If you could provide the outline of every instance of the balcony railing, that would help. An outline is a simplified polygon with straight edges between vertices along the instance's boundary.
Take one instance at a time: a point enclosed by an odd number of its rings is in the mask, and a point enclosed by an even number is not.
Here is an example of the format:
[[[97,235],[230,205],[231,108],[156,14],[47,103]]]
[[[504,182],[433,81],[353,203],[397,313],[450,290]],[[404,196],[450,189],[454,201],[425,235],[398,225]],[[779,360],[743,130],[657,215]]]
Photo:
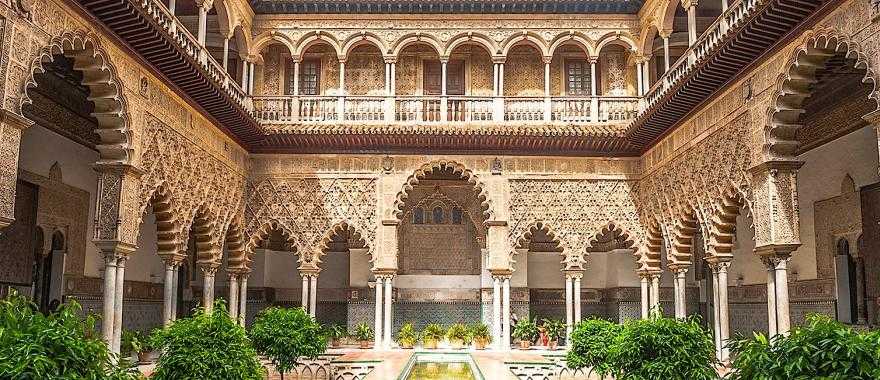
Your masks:
[[[254,115],[259,122],[269,124],[300,123],[326,123],[349,122],[376,123],[505,122],[522,123],[550,123],[571,124],[624,122],[635,118],[639,108],[639,98],[614,96],[560,97],[523,97],[437,96],[253,96]]]
[[[737,0],[703,32],[699,39],[673,64],[649,90],[645,97],[644,108],[649,108],[657,103],[672,88],[700,63],[713,52],[724,40],[729,31],[737,29],[746,21],[749,14],[760,5],[761,0]]]
[[[198,63],[211,79],[220,85],[234,101],[248,111],[252,111],[252,105],[249,97],[242,88],[214,58],[182,24],[170,11],[161,0],[136,0],[147,15],[151,16],[154,20],[181,48],[188,56]]]

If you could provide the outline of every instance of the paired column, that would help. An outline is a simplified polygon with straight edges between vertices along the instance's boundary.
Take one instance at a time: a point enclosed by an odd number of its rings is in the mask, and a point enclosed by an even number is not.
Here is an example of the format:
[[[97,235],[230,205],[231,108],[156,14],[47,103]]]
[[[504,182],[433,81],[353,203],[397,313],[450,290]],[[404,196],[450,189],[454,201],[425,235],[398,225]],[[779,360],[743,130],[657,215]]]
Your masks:
[[[215,276],[218,269],[217,265],[213,263],[199,264],[201,272],[202,270],[204,283],[203,288],[203,298],[202,302],[205,312],[212,312],[214,300]]]
[[[300,273],[303,279],[302,286],[302,306],[312,317],[316,317],[317,288],[318,270],[314,269],[306,269],[300,268]]]
[[[253,95],[255,66],[254,62],[248,62],[249,72],[248,77],[248,81],[246,86],[246,90],[249,95]]]
[[[681,3],[687,12],[687,22],[689,47],[695,44],[697,37],[696,12],[697,0],[685,0]]]
[[[339,59],[339,95],[337,107],[337,114],[338,120],[345,120],[345,96],[346,92],[345,77],[345,59]]]
[[[392,283],[393,275],[387,275],[385,278],[384,294],[383,298],[384,304],[384,326],[383,330],[384,338],[384,344],[385,349],[390,349],[392,342],[392,337],[391,333],[392,327]]]
[[[649,316],[650,310],[650,303],[649,286],[650,280],[648,276],[643,273],[639,273],[640,280],[641,300],[641,318],[646,320]]]
[[[551,81],[550,76],[552,56],[543,56],[544,70],[544,112],[543,117],[544,121],[551,121],[552,117],[551,85]]]
[[[395,112],[396,106],[394,97],[395,95],[395,87],[396,85],[395,80],[396,62],[394,57],[385,57],[385,91],[386,95],[385,108],[385,121],[392,122],[395,120]]]
[[[441,90],[440,109],[440,113],[441,121],[448,121],[448,102],[447,81],[447,77],[448,73],[447,70],[449,57],[440,57],[441,65]]]
[[[511,299],[510,290],[510,275],[505,275],[502,280],[502,299],[503,303],[502,306],[502,344],[504,350],[509,350],[511,341],[511,333],[510,316],[511,312],[510,303]]]
[[[643,59],[637,58],[636,62],[637,80],[637,92],[638,96],[644,96],[645,92],[644,90],[645,88],[644,82],[647,81],[643,77],[643,68],[644,63]]]
[[[240,325],[244,327],[246,323],[247,309],[247,295],[248,281],[249,273],[245,272],[239,273],[239,295],[238,300],[239,304],[238,311],[238,321]]]
[[[712,271],[714,310],[714,320],[717,356],[719,360],[724,361],[729,360],[729,351],[726,347],[730,335],[729,330],[728,280],[728,271],[730,264],[731,257],[727,256],[711,256],[706,259]]]
[[[649,318],[651,311],[655,310],[659,304],[659,288],[660,272],[653,270],[640,270],[638,274],[640,278],[641,292],[641,312],[642,318]]]
[[[566,341],[570,341],[570,336],[573,329],[574,321],[574,317],[573,304],[574,302],[573,291],[574,286],[573,279],[567,272],[565,275],[565,294],[566,316]]]
[[[105,260],[103,302],[102,335],[110,348],[111,352],[118,354],[120,352],[124,290],[124,280],[125,262],[129,254],[135,250],[134,246],[115,241],[95,241]]]
[[[768,307],[769,319],[768,323],[770,335],[783,334],[787,334],[790,329],[790,319],[787,268],[787,264],[790,256],[785,255],[763,257],[763,262],[767,266],[768,272]]]
[[[502,346],[502,340],[501,336],[502,332],[501,321],[500,314],[501,316],[501,277],[493,275],[493,310],[492,317],[493,343],[495,344],[496,348],[500,350]]]
[[[687,266],[674,266],[670,265],[670,269],[674,275],[674,297],[675,317],[679,319],[685,319],[687,315],[686,304],[686,275],[688,268]]]
[[[503,121],[504,119],[504,59],[494,59],[493,72],[493,94],[494,98],[493,109],[493,121]]]
[[[510,305],[511,298],[510,293],[510,279],[511,275],[510,271],[504,271],[492,275],[493,281],[493,323],[496,336],[495,342],[499,350],[510,350],[511,335],[510,316],[511,312]]]
[[[384,321],[383,316],[384,302],[383,304],[384,284],[384,277],[380,275],[376,275],[375,288],[375,299],[374,340],[374,350],[382,350],[384,336],[383,331]]]
[[[664,73],[668,72],[670,67],[670,63],[669,40],[670,32],[665,32],[660,34],[663,40],[664,62]]]
[[[239,294],[239,281],[238,274],[231,271],[228,275],[229,279],[228,283],[229,287],[228,304],[229,302],[228,311],[229,315],[233,320],[237,319],[238,315],[238,310],[239,304],[238,300]]]
[[[177,275],[182,258],[174,257],[170,257],[164,260],[165,264],[165,272],[163,285],[164,289],[163,296],[163,325],[166,326],[170,325],[175,319],[175,313],[177,281],[178,276]]]

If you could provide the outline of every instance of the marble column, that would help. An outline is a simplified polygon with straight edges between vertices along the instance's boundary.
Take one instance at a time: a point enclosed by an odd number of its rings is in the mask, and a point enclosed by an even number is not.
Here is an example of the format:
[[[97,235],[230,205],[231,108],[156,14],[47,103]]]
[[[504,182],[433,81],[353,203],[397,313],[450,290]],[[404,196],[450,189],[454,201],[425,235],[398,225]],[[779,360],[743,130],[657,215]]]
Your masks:
[[[581,320],[581,282],[582,274],[578,273],[574,278],[574,324],[578,324]]]
[[[641,302],[641,315],[642,319],[648,318],[650,311],[649,283],[649,280],[647,276],[643,274],[640,274]]]
[[[502,347],[502,341],[501,336],[502,332],[501,321],[501,279],[497,276],[493,276],[493,311],[492,315],[493,321],[492,325],[493,331],[493,341],[499,351]]]
[[[207,17],[209,9],[203,4],[198,4],[198,28],[197,37],[199,45],[204,48],[206,47],[206,37],[207,21]]]
[[[778,333],[776,312],[775,281],[775,265],[765,258],[764,263],[767,270],[767,288],[768,310],[768,335],[772,337]]]
[[[113,344],[114,320],[116,293],[116,278],[118,257],[115,252],[105,252],[104,286],[103,289],[103,306],[102,329],[103,338],[112,349]]]
[[[229,45],[229,37],[224,37],[223,49],[222,64],[224,70],[228,70]]]
[[[660,305],[660,286],[659,288],[660,273],[652,274],[651,279],[651,293],[650,306],[652,310],[658,310],[658,306]]]
[[[174,319],[174,314],[173,310],[174,306],[174,298],[177,298],[175,293],[176,287],[175,276],[179,262],[172,260],[165,260],[165,272],[163,284],[163,325],[168,326]]]
[[[636,62],[637,80],[637,95],[642,97],[645,93],[644,88],[645,88],[644,84],[645,80],[643,77],[643,72],[642,68],[643,64],[643,61],[639,60]]]
[[[713,293],[713,302],[714,306],[713,311],[713,333],[715,346],[716,358],[721,361],[722,355],[721,355],[723,344],[721,334],[721,320],[719,302],[720,304],[720,297],[719,286],[720,286],[718,274],[718,266],[710,263],[711,267],[711,277]]]
[[[174,294],[171,298],[171,320],[174,321],[176,320],[178,307],[178,301],[179,303],[177,289],[180,283],[180,269],[179,271],[180,266],[179,265],[174,269],[173,280],[173,284],[175,284]]]
[[[779,334],[787,334],[790,329],[790,320],[789,303],[788,284],[787,269],[788,257],[781,257],[776,259],[774,271],[775,273],[775,285],[777,329]]]
[[[690,0],[687,5],[686,9],[687,13],[687,20],[688,38],[689,46],[693,46],[697,39],[696,11],[697,0]]]
[[[201,265],[200,268],[202,270],[204,277],[203,294],[203,298],[202,302],[205,312],[212,312],[213,309],[214,295],[215,278],[217,267],[213,265]]]
[[[867,305],[866,300],[865,277],[865,270],[864,259],[861,255],[855,258],[856,273],[856,287],[857,319],[857,324],[862,325],[867,325]]]
[[[729,361],[729,350],[726,346],[730,336],[728,296],[728,271],[730,263],[729,261],[718,262],[717,277],[718,282],[715,289],[718,295],[718,301],[715,308],[718,310],[719,330],[721,345],[721,361]]]
[[[664,61],[664,74],[669,71],[670,66],[670,62],[669,43],[669,34],[662,36],[663,41]]]
[[[317,282],[318,276],[317,272],[309,275],[310,279],[309,304],[309,312],[312,317],[316,317]]]
[[[502,312],[503,320],[502,325],[503,329],[502,334],[502,350],[510,350],[511,335],[510,316],[511,311],[510,304],[511,297],[510,292],[510,276],[505,276],[502,281],[502,298],[503,302],[502,307]]]
[[[308,312],[309,308],[309,299],[308,295],[309,291],[309,277],[306,273],[301,273],[302,280],[301,297],[301,306],[304,310]]]
[[[112,352],[120,354],[123,319],[124,293],[124,281],[125,263],[128,256],[120,256],[118,259],[116,269],[116,285],[114,290],[115,296],[114,305],[113,328],[114,339]]]
[[[239,292],[238,303],[239,301],[238,314],[238,321],[240,325],[244,327],[246,323],[247,311],[247,295],[248,273],[243,273],[238,276],[240,277]]]
[[[675,317],[679,319],[684,319],[687,317],[686,298],[686,277],[687,267],[676,267],[671,269],[674,276],[674,297]]]
[[[385,349],[390,349],[392,342],[392,337],[391,333],[392,327],[392,282],[393,276],[391,275],[385,277],[385,286],[383,299],[384,305],[384,322],[383,331],[384,335],[383,342]]]
[[[573,311],[573,278],[569,273],[565,273],[565,297],[566,319],[566,335],[568,340],[573,329],[574,320]]]
[[[238,302],[239,290],[238,273],[229,273],[229,294],[228,298],[229,307],[228,311],[230,316],[233,320],[236,320],[238,315],[238,308],[239,304]]]
[[[374,341],[374,349],[378,350],[382,350],[383,334],[383,329],[382,329],[384,322],[382,311],[384,307],[383,299],[384,277],[382,276],[375,276],[376,279],[375,284],[375,317],[374,324],[375,328]]]

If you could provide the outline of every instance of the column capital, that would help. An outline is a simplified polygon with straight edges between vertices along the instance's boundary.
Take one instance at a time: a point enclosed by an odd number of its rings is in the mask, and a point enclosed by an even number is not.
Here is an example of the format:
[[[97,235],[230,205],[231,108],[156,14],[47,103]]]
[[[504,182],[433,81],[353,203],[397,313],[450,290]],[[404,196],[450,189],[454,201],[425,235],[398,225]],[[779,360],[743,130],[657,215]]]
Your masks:
[[[681,4],[684,9],[686,9],[690,7],[696,7],[698,4],[698,0],[681,0]]]
[[[446,55],[443,55],[439,56],[439,61],[444,64],[449,62],[450,58],[450,56]]]
[[[550,64],[552,61],[553,56],[542,56],[542,62],[545,64]]]
[[[4,127],[7,126],[20,130],[23,130],[28,128],[35,123],[23,116],[17,114],[8,110],[0,109],[0,122]]]
[[[640,278],[650,280],[660,276],[661,272],[660,270],[650,269],[641,269],[637,271],[637,274]]]
[[[160,258],[166,266],[179,267],[186,258],[186,255],[174,254],[159,254]]]
[[[779,159],[774,160],[768,160],[755,165],[748,169],[753,175],[756,174],[768,172],[772,175],[782,172],[796,172],[804,165],[803,161]]]
[[[500,64],[504,64],[506,60],[506,56],[494,56],[492,57],[491,58],[493,63]]]
[[[140,178],[145,172],[144,170],[130,164],[122,163],[112,163],[98,162],[93,165],[93,170],[99,173],[114,174],[121,176],[131,176],[135,178]]]
[[[760,246],[754,248],[754,252],[766,263],[771,262],[777,262],[781,260],[787,260],[791,257],[791,253],[798,248],[801,244],[769,244]]]
[[[493,279],[503,280],[508,279],[510,279],[512,275],[512,270],[506,269],[507,270],[498,269],[494,269],[489,271]]]
[[[566,269],[562,270],[566,278],[567,279],[571,278],[572,279],[581,279],[583,276],[584,270],[576,269]]]
[[[198,267],[205,276],[211,275],[212,276],[216,275],[217,272],[220,266],[219,264],[212,262],[204,262],[202,263],[198,263]]]
[[[716,270],[716,268],[723,268],[724,270],[728,269],[732,260],[732,256],[728,255],[711,255],[713,256],[708,256],[704,259],[713,270]]]
[[[113,240],[93,240],[93,242],[105,258],[105,260],[109,260],[110,258],[117,259],[124,259],[136,251],[136,246],[121,241]]]
[[[387,55],[382,57],[385,63],[391,64],[396,63],[398,59],[396,56]]]
[[[660,29],[659,31],[658,29],[658,34],[661,38],[666,39],[667,39],[670,37],[673,32],[673,30],[671,29]]]
[[[690,267],[690,263],[669,263],[667,266],[672,273],[676,274],[676,275],[680,273],[683,274],[687,272]]]

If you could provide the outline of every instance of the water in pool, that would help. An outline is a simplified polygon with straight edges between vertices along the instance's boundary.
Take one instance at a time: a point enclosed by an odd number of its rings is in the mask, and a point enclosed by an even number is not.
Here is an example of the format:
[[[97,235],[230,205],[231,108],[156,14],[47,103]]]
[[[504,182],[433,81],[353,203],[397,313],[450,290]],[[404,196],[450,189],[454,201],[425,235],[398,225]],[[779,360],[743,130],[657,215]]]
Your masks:
[[[476,380],[469,363],[463,362],[416,362],[413,366],[406,380]]]

